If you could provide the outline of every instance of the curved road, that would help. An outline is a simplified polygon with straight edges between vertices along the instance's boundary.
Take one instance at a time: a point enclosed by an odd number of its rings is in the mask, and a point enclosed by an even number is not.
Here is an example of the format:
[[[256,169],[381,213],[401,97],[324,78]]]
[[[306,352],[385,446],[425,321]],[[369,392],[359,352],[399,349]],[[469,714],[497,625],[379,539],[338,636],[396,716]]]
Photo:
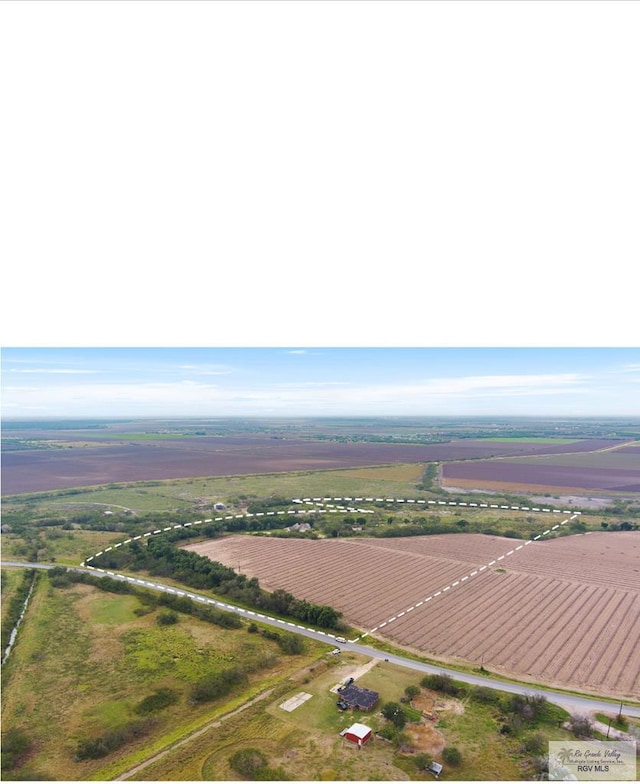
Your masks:
[[[597,712],[618,713],[622,704],[624,715],[631,717],[640,717],[640,705],[629,705],[619,700],[613,701],[602,698],[593,698],[563,693],[524,684],[520,684],[463,672],[443,666],[426,664],[406,657],[386,653],[369,646],[354,642],[343,643],[337,646],[333,635],[294,623],[280,620],[266,615],[217,600],[186,590],[176,588],[157,582],[99,569],[63,566],[69,571],[85,573],[124,581],[150,589],[187,597],[193,600],[212,605],[229,612],[233,612],[250,620],[255,619],[261,622],[323,642],[347,650],[427,674],[446,673],[457,680],[474,685],[498,689],[509,693],[526,695],[534,693],[544,696],[548,701],[558,705],[573,714],[583,714]],[[14,561],[1,561],[0,567],[12,567],[42,569],[51,569],[60,564],[33,563]]]

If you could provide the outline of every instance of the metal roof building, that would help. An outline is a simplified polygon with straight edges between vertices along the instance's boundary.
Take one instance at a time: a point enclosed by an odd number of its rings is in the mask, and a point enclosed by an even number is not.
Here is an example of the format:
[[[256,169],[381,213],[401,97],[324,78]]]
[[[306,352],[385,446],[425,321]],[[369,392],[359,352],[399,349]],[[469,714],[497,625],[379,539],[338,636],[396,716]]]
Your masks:
[[[357,744],[360,748],[367,740],[369,740],[372,734],[372,729],[363,724],[359,723],[354,723],[352,726],[341,731],[340,735],[350,741]]]

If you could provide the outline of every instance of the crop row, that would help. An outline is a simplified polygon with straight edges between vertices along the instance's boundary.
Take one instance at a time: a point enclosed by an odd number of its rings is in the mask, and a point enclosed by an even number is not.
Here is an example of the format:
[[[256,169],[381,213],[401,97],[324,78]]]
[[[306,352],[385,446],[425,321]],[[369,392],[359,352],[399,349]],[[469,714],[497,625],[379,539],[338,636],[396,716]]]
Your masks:
[[[229,565],[239,564],[248,575],[258,577],[265,588],[282,588],[311,601],[329,604],[342,611],[353,624],[431,654],[478,662],[512,674],[613,693],[630,694],[640,690],[640,597],[637,578],[639,534],[593,534],[532,544],[509,557],[499,558],[514,549],[514,540],[467,534],[394,540],[288,540],[259,537],[232,537],[189,546]],[[476,565],[469,563],[475,548]]]

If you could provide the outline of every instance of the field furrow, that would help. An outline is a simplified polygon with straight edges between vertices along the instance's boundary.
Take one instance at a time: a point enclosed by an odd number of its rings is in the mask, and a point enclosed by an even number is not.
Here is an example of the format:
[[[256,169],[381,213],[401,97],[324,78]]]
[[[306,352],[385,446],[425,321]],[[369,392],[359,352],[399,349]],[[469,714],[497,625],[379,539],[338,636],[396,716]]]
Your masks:
[[[622,693],[633,693],[634,683],[640,683],[640,656],[638,652],[638,640],[640,640],[640,597],[635,597],[632,612],[632,621],[625,629],[626,634],[615,659],[615,665],[608,674],[608,679],[612,687]]]
[[[639,615],[637,603],[639,598],[625,592],[620,606],[616,614],[611,620],[609,634],[609,644],[589,673],[590,679],[608,682],[610,673],[616,669],[616,660],[625,658],[625,643],[636,619],[637,621]]]
[[[355,626],[432,655],[478,663],[503,674],[624,697],[640,694],[640,532],[596,532],[535,542],[517,551],[513,539],[475,534],[441,535],[395,539],[305,540],[231,536],[187,547],[258,578],[267,589],[283,588],[298,597],[337,608]]]

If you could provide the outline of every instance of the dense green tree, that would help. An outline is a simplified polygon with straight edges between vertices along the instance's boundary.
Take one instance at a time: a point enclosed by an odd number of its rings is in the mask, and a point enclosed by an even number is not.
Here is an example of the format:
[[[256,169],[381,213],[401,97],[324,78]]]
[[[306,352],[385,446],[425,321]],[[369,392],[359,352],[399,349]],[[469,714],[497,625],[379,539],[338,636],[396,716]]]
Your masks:
[[[404,727],[406,723],[406,715],[400,704],[396,702],[387,702],[382,708],[382,714],[384,718],[391,722],[396,728],[400,729]]]

